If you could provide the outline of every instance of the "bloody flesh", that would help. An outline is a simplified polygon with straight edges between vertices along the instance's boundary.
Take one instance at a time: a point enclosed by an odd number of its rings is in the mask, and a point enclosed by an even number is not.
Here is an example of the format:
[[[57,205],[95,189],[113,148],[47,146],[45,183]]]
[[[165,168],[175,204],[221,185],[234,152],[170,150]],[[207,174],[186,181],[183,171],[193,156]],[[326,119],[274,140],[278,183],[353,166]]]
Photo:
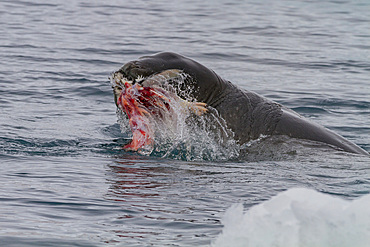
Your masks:
[[[133,134],[132,141],[123,148],[127,150],[136,151],[141,148],[149,147],[154,145],[154,128],[152,118],[155,117],[162,117],[164,111],[170,111],[170,106],[169,104],[170,100],[166,92],[162,88],[147,87],[143,87],[137,84],[132,85],[132,84],[126,81],[120,95],[117,101],[117,105],[124,111],[125,111],[129,119],[129,124]]]

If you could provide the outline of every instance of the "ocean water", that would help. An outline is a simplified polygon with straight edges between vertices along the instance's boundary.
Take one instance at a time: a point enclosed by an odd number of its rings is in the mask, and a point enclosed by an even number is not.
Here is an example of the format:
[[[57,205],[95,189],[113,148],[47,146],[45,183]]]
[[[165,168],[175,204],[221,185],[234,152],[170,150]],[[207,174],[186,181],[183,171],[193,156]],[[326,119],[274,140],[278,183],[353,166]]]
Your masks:
[[[219,148],[209,152],[222,155],[211,156],[183,155],[181,145],[169,155],[158,153],[143,155],[125,151],[120,148],[130,140],[130,128],[121,128],[108,76],[127,61],[162,51],[174,51],[197,60],[240,87],[256,92],[295,110],[304,116],[344,136],[370,152],[370,15],[370,4],[367,0],[337,1],[154,1],[34,1],[2,0],[0,4],[0,235],[1,246],[226,246],[229,242],[248,247],[248,232],[271,236],[280,232],[277,226],[286,220],[291,224],[287,231],[301,229],[288,242],[304,245],[317,236],[308,223],[317,223],[323,231],[330,233],[315,239],[317,246],[334,246],[337,235],[344,236],[343,246],[364,246],[369,239],[369,209],[363,205],[369,202],[370,186],[370,158],[318,147],[312,143],[308,147],[292,140],[279,140],[279,148],[266,150],[264,145],[241,157],[229,157]],[[272,216],[263,219],[270,232],[252,223],[262,212]],[[190,143],[192,155],[210,143],[201,141]],[[281,239],[265,238],[277,246],[284,246]],[[356,225],[352,233],[343,222]],[[332,211],[332,217],[318,217]],[[272,215],[283,208],[281,216]]]

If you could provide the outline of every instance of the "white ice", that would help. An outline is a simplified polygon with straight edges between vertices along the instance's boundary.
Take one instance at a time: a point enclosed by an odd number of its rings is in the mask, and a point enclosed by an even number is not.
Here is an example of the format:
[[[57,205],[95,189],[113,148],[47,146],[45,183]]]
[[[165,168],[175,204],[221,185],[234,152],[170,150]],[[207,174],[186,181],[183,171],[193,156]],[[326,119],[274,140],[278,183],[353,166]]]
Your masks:
[[[222,232],[211,245],[213,247],[242,247],[347,247],[370,247],[370,194],[358,199],[350,201],[309,189],[299,188],[293,188],[281,193],[267,201],[252,207],[244,213],[242,204],[235,205],[228,209],[225,214],[222,221],[224,225]]]

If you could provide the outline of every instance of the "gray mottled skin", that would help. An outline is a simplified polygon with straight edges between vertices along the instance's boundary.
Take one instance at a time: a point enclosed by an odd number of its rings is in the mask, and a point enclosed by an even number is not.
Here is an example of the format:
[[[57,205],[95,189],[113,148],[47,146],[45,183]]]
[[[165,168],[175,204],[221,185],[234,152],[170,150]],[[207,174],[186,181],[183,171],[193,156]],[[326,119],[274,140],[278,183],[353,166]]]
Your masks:
[[[309,121],[293,111],[252,92],[241,89],[220,77],[213,71],[195,61],[180,55],[173,53],[165,52],[150,56],[145,56],[133,61],[127,63],[119,70],[114,73],[120,73],[125,77],[134,81],[138,76],[147,77],[160,72],[171,69],[177,69],[182,71],[190,76],[186,82],[187,87],[191,86],[194,99],[200,102],[204,102],[216,109],[226,122],[228,126],[235,134],[235,139],[242,144],[257,138],[261,135],[285,135],[295,138],[311,140],[326,143],[348,152],[370,155],[369,153],[337,134],[319,125]]]

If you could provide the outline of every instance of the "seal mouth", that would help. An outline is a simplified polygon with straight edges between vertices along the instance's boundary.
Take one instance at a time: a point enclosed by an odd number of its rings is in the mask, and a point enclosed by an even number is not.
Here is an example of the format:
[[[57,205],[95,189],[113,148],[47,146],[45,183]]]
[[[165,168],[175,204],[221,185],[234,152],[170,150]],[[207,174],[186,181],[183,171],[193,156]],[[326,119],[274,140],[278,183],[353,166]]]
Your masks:
[[[155,129],[154,122],[158,119],[173,119],[175,115],[174,112],[178,109],[191,112],[200,115],[207,111],[205,103],[189,102],[179,97],[170,82],[176,79],[182,78],[183,74],[181,70],[173,69],[163,71],[159,73],[148,76],[149,77],[138,76],[134,79],[128,80],[121,71],[114,72],[111,77],[111,81],[116,105],[121,111],[126,113],[133,136],[131,142],[123,147],[127,151],[138,151],[145,154],[151,153],[154,145],[154,135]],[[179,107],[173,107],[175,103]]]
[[[153,74],[149,76],[138,75],[134,78],[131,74],[127,75],[126,76],[123,70],[119,70],[113,73],[109,79],[110,79],[112,86],[115,98],[115,102],[118,107],[117,101],[123,89],[129,85],[132,86],[136,84],[140,85],[144,87],[161,87],[165,89],[173,92],[174,90],[172,86],[170,86],[170,81],[173,80],[188,76],[180,70],[176,69],[172,69],[170,70],[166,70],[159,73]]]

